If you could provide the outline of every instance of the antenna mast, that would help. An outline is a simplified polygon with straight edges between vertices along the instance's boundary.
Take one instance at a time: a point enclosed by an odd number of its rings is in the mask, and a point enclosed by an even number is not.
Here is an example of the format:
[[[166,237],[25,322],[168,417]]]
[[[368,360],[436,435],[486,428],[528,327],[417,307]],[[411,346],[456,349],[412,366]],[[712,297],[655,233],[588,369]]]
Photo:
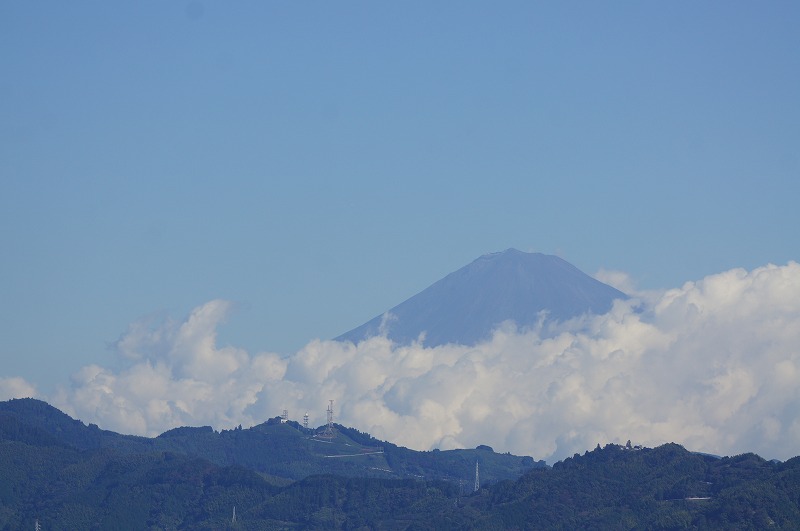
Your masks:
[[[303,425],[305,429],[308,429],[309,415],[307,411],[306,412],[303,418]]]
[[[329,400],[330,403],[327,410],[327,425],[323,434],[323,437],[328,438],[333,438],[333,408],[334,400]]]
[[[476,492],[480,489],[479,468],[479,464],[477,459],[476,458],[475,473],[475,477],[474,492]]]

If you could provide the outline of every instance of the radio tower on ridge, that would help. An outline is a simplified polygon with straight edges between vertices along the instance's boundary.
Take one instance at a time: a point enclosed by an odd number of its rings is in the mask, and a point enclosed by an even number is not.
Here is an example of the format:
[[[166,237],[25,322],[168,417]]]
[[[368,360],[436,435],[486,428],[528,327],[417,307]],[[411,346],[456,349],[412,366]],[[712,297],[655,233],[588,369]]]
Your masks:
[[[476,458],[475,473],[475,477],[474,492],[476,492],[480,489],[479,470],[479,464],[477,459]]]
[[[327,410],[327,424],[324,432],[322,437],[329,438],[333,438],[333,408],[334,400],[330,400],[330,403]]]

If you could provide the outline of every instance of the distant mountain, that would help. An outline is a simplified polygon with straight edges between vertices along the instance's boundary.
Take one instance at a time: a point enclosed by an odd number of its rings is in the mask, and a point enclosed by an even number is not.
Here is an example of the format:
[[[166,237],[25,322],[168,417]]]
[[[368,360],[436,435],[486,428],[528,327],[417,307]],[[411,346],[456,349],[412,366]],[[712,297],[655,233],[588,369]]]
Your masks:
[[[522,252],[515,249],[509,249],[503,252],[484,255],[466,266],[448,275],[416,295],[366,323],[336,338],[336,340],[357,342],[366,338],[385,334],[396,343],[407,344],[417,339],[424,333],[424,345],[435,346],[451,343],[472,345],[489,338],[496,327],[505,321],[514,321],[520,329],[534,326],[544,311],[549,320],[564,321],[587,313],[602,314],[609,311],[615,299],[627,299],[626,294],[591,277],[557,256]]]

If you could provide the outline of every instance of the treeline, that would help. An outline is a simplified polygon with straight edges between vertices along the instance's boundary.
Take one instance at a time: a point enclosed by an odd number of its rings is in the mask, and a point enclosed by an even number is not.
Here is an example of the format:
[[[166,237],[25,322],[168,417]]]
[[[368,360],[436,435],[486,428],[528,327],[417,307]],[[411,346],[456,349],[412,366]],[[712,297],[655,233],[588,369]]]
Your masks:
[[[480,529],[800,529],[800,457],[782,463],[767,461],[754,454],[720,458],[692,453],[673,443],[653,449],[606,445],[546,467],[532,468],[512,479],[486,481],[477,493],[463,476],[473,473],[475,460],[489,468],[522,466],[521,457],[498,454],[488,447],[452,452],[414,452],[342,426],[336,439],[313,441],[298,427],[272,422],[248,430],[236,429],[218,433],[209,428],[179,428],[154,439],[124,437],[82,424],[35,401],[0,409],[0,529],[29,529],[38,518],[42,529]],[[333,459],[347,474],[316,474],[296,481],[256,468],[267,461],[262,455],[275,452],[288,467],[296,454],[298,467],[309,467],[301,461],[311,454],[324,461],[317,446],[328,452],[383,448],[385,454]],[[359,476],[371,459],[381,459],[380,466],[408,472],[435,470],[444,463],[451,470],[438,479],[380,477],[388,468]],[[219,464],[206,456],[231,461],[230,448],[240,453],[237,464]],[[39,410],[24,419],[9,410],[22,406],[27,414]],[[170,451],[158,447],[170,440]]]
[[[124,454],[108,449],[80,451],[59,446],[35,446],[7,439],[0,442],[0,529],[26,529],[37,519],[44,529],[505,529],[797,529],[800,525],[800,458],[781,463],[768,462],[752,454],[720,459],[693,454],[675,444],[635,451],[612,445],[557,463],[552,469],[534,469],[518,480],[496,483],[467,494],[453,482],[314,476],[279,488],[255,472],[239,467],[220,467],[208,461],[172,453]]]
[[[481,459],[483,477],[492,482],[517,478],[532,468],[546,466],[543,461],[536,462],[530,457],[515,456],[477,449],[435,452],[419,452],[381,441],[354,429],[336,425],[335,436],[330,438],[313,437],[315,430],[306,429],[294,422],[284,423],[277,417],[248,429],[238,428],[216,432],[210,427],[183,427],[170,430],[155,438],[136,437],[103,430],[94,424],[87,426],[44,402],[32,398],[0,402],[0,436],[8,440],[29,441],[35,444],[55,444],[83,450],[114,449],[122,453],[170,452],[199,457],[221,466],[239,465],[272,478],[279,484],[319,474],[331,474],[354,477],[447,479],[456,480],[470,478],[476,459]],[[358,454],[351,458],[329,458],[348,454]]]
[[[612,444],[557,463],[549,470],[533,470],[515,483],[508,482],[489,489],[481,496],[471,498],[465,508],[476,516],[469,525],[474,528],[561,529],[592,528],[625,529],[800,529],[800,457],[783,463],[769,462],[753,454],[721,458],[694,454],[675,444],[667,444],[654,449],[634,450]]]

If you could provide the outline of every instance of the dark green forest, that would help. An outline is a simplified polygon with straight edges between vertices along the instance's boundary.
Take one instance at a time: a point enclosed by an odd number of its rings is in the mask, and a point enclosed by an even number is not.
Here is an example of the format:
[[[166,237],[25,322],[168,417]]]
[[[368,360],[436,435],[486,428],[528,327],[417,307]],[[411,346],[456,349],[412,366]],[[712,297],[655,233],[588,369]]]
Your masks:
[[[674,443],[652,449],[608,445],[548,466],[531,458],[496,453],[486,445],[470,450],[417,452],[375,439],[369,435],[337,424],[333,437],[323,439],[319,431],[274,419],[252,428],[216,432],[211,427],[173,429],[155,438],[131,437],[87,426],[41,401],[27,399],[0,402],[0,529],[33,529],[37,520],[44,529],[554,529],[800,529],[800,457],[781,463],[750,454],[721,458],[693,453]],[[473,493],[475,461],[481,465],[482,488]]]

